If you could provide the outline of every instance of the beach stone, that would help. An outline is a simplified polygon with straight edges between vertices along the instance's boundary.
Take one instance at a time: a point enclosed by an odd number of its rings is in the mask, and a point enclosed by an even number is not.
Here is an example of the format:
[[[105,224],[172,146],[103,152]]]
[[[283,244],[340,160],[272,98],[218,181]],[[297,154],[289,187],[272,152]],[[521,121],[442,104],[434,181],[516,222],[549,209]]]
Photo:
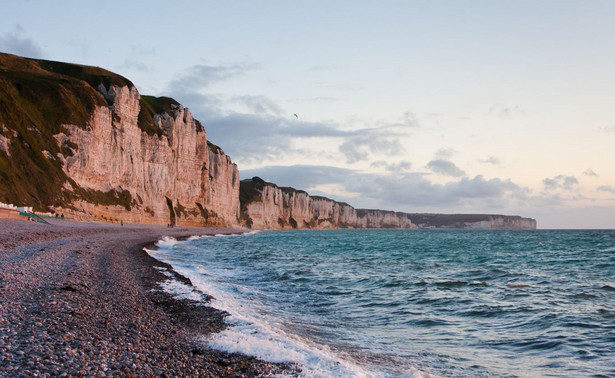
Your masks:
[[[287,365],[272,364],[244,356],[234,356],[195,344],[195,337],[221,331],[226,327],[223,313],[209,307],[175,299],[160,289],[160,283],[168,279],[157,267],[173,273],[172,268],[153,259],[142,250],[143,245],[167,235],[177,237],[208,233],[221,233],[216,229],[170,229],[154,226],[125,226],[120,229],[115,225],[52,221],[50,226],[14,220],[0,220],[0,278],[4,284],[0,292],[0,376],[202,376],[213,377],[229,375],[256,376],[274,373],[293,375],[293,368]],[[224,367],[212,361],[224,361]],[[89,253],[74,253],[86,249]]]

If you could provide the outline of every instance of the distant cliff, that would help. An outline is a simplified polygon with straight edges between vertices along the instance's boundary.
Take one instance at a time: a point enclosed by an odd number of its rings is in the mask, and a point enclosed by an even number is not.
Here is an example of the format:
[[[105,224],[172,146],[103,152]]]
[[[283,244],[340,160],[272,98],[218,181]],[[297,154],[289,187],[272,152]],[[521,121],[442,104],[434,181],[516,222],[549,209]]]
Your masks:
[[[12,55],[0,54],[0,195],[3,202],[32,204],[40,210],[50,207],[77,217],[88,217],[94,219],[164,224],[173,223],[196,225],[236,225],[239,214],[239,179],[237,167],[221,149],[208,142],[205,130],[189,111],[171,98],[141,96],[132,83],[123,77],[96,67],[20,58]]]
[[[538,223],[534,219],[517,216],[496,215],[482,214],[408,214],[409,218],[420,228],[434,228],[457,229],[536,229]]]
[[[517,216],[468,214],[418,214],[369,209],[356,209],[345,203],[341,203],[324,197],[310,196],[307,192],[286,187],[279,187],[275,184],[266,182],[258,177],[241,181],[240,188],[241,218],[243,226],[259,229],[316,229],[339,228],[401,228],[405,229],[420,228],[427,229],[434,228],[457,229],[536,229],[536,220]]]
[[[244,226],[259,229],[316,229],[339,228],[416,228],[410,219],[403,214],[390,211],[370,210],[357,211],[352,206],[323,197],[315,196],[310,196],[307,192],[286,187],[279,187],[275,184],[266,182],[257,177],[241,181],[240,188],[241,218]]]

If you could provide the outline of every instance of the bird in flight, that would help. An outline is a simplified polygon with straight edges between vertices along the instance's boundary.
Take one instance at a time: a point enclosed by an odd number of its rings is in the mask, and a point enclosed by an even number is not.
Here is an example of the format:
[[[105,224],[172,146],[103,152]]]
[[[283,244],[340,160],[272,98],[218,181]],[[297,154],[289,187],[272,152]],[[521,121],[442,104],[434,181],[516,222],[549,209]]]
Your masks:
[[[292,114],[297,118],[298,120],[298,115],[297,114]]]

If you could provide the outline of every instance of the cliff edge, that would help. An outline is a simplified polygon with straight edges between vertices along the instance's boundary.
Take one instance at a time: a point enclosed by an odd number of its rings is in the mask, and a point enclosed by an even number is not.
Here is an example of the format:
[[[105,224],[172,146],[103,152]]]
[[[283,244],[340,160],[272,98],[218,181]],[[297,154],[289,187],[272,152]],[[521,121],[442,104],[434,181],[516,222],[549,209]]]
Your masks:
[[[50,209],[80,218],[147,223],[226,226],[236,224],[239,213],[239,175],[237,167],[221,149],[209,142],[204,128],[188,110],[171,98],[142,96],[129,80],[100,68],[40,60],[28,59],[0,53],[0,200],[9,203],[29,203],[39,210]]]
[[[317,229],[340,228],[416,228],[409,218],[402,213],[378,210],[358,211],[347,203],[338,202],[324,197],[316,196],[311,196],[305,191],[287,187],[279,187],[275,184],[267,182],[258,177],[240,181],[240,197],[242,225],[258,229]]]

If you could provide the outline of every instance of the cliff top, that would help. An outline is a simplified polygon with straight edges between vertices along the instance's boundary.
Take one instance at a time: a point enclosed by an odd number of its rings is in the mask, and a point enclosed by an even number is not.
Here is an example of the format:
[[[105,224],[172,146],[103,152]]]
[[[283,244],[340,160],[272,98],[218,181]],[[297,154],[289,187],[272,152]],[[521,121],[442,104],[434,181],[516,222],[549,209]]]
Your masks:
[[[39,59],[25,58],[10,54],[0,53],[0,70],[7,72],[28,72],[34,75],[65,76],[85,81],[93,87],[97,87],[101,83],[106,87],[113,85],[134,87],[133,83],[125,77],[99,67]]]
[[[5,202],[31,205],[41,210],[51,205],[65,205],[75,195],[94,203],[112,203],[130,207],[130,198],[125,199],[125,193],[98,193],[82,190],[63,172],[61,159],[57,158],[60,153],[65,157],[72,156],[79,147],[70,142],[60,143],[53,136],[66,131],[64,125],[73,125],[86,129],[96,107],[111,107],[113,99],[108,99],[98,90],[101,86],[107,89],[113,86],[134,88],[133,83],[124,77],[99,67],[19,57],[11,54],[0,53],[0,200]],[[164,131],[153,121],[154,115],[166,113],[173,117],[180,104],[170,97],[141,96],[138,127],[149,135],[164,136]],[[68,184],[78,190],[68,195],[63,188]],[[195,119],[197,131],[204,131],[203,126]]]

